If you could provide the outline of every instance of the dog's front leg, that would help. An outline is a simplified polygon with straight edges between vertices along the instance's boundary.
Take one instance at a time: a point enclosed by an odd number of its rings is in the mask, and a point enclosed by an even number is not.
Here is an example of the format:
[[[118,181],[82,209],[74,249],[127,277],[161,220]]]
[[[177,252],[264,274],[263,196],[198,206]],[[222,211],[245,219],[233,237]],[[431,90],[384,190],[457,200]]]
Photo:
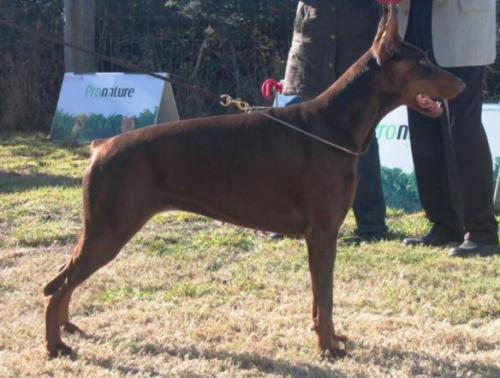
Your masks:
[[[313,230],[306,235],[313,296],[313,307],[312,311],[313,321],[313,327],[317,334],[319,347],[322,352],[325,356],[340,357],[344,357],[346,354],[345,350],[336,347],[337,341],[345,341],[345,337],[336,337],[334,329],[332,317],[333,301],[333,275],[336,252],[337,231],[323,231]]]

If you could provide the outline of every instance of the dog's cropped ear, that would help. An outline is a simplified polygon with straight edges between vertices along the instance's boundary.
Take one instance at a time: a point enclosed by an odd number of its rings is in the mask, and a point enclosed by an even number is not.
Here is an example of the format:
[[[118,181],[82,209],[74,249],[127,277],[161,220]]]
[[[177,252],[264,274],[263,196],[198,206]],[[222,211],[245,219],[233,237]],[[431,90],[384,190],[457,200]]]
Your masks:
[[[384,12],[384,13],[379,22],[377,32],[374,39],[373,44],[373,46],[376,46],[378,44],[379,44],[386,29],[386,27],[388,16],[388,12]]]
[[[378,31],[372,46],[373,53],[379,65],[382,65],[396,54],[398,53],[402,43],[402,40],[399,34],[397,16],[392,8],[388,13],[384,14],[379,24]]]

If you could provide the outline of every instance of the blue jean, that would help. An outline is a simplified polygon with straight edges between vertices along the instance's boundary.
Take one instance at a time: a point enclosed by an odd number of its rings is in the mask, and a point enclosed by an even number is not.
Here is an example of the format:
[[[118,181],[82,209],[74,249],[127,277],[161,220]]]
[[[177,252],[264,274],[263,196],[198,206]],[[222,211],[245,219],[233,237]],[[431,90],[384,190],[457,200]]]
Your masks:
[[[378,139],[374,137],[366,154],[360,157],[358,164],[358,172],[359,180],[355,197],[353,204],[353,210],[357,225],[357,234],[360,235],[370,233],[384,234],[388,231],[387,227],[385,223],[386,209],[382,186]]]

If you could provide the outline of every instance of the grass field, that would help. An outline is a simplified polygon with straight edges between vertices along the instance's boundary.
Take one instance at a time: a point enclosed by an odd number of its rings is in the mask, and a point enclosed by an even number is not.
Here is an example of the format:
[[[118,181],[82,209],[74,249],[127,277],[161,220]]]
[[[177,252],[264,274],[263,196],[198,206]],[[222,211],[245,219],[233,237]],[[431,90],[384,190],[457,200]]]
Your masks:
[[[444,248],[404,248],[399,245],[401,236],[421,234],[429,227],[422,215],[389,211],[390,240],[358,248],[340,241],[336,268],[334,321],[338,330],[349,336],[348,350],[351,357],[333,363],[320,360],[309,318],[311,295],[305,247],[302,240],[286,239],[274,242],[267,234],[225,225],[197,215],[175,212],[157,216],[130,242],[113,262],[99,271],[76,292],[71,310],[73,321],[86,331],[84,335],[62,336],[76,351],[75,357],[48,360],[45,353],[42,287],[68,257],[79,233],[81,200],[80,179],[86,164],[89,149],[54,146],[39,135],[24,136],[0,134],[0,377],[39,376],[117,377],[123,376],[228,377],[281,376],[303,377],[428,376],[451,377],[500,377],[500,258],[449,259]],[[342,235],[349,236],[355,227],[351,214],[343,226]]]

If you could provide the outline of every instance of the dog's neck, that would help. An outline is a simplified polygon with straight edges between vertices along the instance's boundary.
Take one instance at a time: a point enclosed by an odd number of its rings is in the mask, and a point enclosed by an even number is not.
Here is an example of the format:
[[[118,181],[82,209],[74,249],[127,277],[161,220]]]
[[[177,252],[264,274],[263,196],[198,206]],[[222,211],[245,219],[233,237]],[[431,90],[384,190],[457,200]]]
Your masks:
[[[374,133],[375,127],[384,116],[401,104],[397,89],[395,84],[388,75],[388,69],[379,66],[371,51],[368,51],[335,82],[326,90],[311,102],[311,107],[324,120],[331,130],[337,141],[356,151],[365,151],[369,144]]]

